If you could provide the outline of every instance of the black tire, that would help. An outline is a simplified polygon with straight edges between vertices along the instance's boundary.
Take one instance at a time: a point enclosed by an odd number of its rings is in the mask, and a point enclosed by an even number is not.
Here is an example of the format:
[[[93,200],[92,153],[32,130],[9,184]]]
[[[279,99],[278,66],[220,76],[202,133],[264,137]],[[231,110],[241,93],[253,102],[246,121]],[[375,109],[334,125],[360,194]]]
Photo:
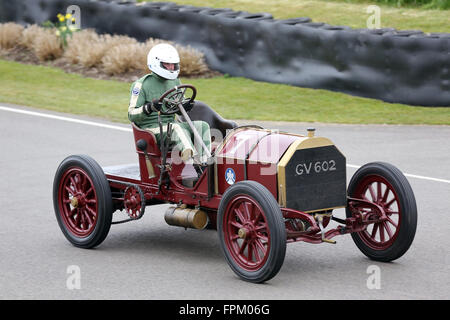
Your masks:
[[[358,169],[349,183],[348,192],[349,197],[353,197],[357,198],[363,189],[364,184],[373,179],[377,179],[380,181],[387,181],[395,192],[391,191],[392,195],[391,199],[396,198],[394,202],[398,212],[398,221],[392,237],[387,240],[385,245],[375,246],[368,240],[369,232],[362,232],[352,233],[352,237],[355,243],[362,253],[373,260],[384,262],[392,261],[401,257],[410,247],[414,239],[417,225],[417,209],[416,202],[413,191],[407,179],[399,169],[389,163],[379,162],[373,162],[365,165]],[[346,212],[347,217],[351,217],[352,213],[347,207]],[[389,223],[389,229],[395,226]],[[374,194],[379,192],[372,189]],[[386,183],[385,191],[388,188]],[[376,229],[376,232],[382,232]],[[385,199],[384,203],[389,200]]]
[[[66,238],[75,246],[82,248],[92,248],[97,246],[103,242],[107,235],[110,229],[112,219],[113,205],[110,187],[105,175],[102,169],[95,160],[86,155],[72,155],[63,160],[56,172],[53,185],[53,201],[56,218],[61,229]],[[85,231],[86,235],[76,233],[75,227],[70,224],[67,219],[63,217],[65,211],[75,210],[71,205],[64,205],[64,201],[71,196],[70,193],[60,191],[64,189],[64,181],[70,178],[69,172],[73,172],[82,174],[85,173],[85,187],[93,190],[89,191],[91,197],[95,196],[95,205],[94,210],[90,206],[90,210],[96,213],[94,217],[91,229]]]
[[[250,282],[261,283],[274,277],[279,271],[284,261],[286,249],[286,232],[283,217],[279,205],[271,193],[262,185],[254,181],[242,181],[233,185],[227,189],[222,198],[219,206],[217,220],[217,228],[220,241],[220,245],[226,259],[232,270],[242,279]],[[248,260],[252,260],[257,255],[262,260],[259,264],[255,262],[256,266],[243,266],[243,263],[233,247],[238,244],[232,244],[230,238],[232,234],[236,235],[238,231],[238,227],[231,227],[230,220],[232,216],[229,212],[235,211],[233,205],[238,206],[239,201],[245,201],[240,204],[250,204],[254,215],[258,216],[259,218],[254,217],[255,225],[266,226],[262,229],[258,229],[258,232],[249,232],[248,238],[242,241],[247,241],[247,249]],[[255,243],[263,244],[265,251]],[[251,242],[252,254],[248,253]],[[247,198],[247,200],[238,200],[241,198]],[[232,233],[228,228],[234,229]],[[267,239],[262,241],[259,237]]]

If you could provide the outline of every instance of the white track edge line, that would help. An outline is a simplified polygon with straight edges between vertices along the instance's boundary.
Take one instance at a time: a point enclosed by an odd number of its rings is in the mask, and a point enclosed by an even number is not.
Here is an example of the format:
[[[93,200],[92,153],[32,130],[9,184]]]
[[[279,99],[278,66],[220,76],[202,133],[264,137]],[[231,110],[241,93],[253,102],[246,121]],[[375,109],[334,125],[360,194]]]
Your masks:
[[[18,113],[47,118],[64,121],[94,126],[123,131],[128,132],[132,132],[132,129],[119,126],[104,124],[96,122],[78,119],[55,115],[25,110],[14,108],[4,106],[0,105],[0,110]],[[446,183],[450,184],[450,180],[435,178],[412,174],[404,173],[405,176],[418,179],[427,180],[438,182]],[[361,166],[351,164],[347,164],[347,167],[353,168],[357,169],[361,167]]]
[[[132,132],[132,129],[119,126],[104,124],[96,122],[78,119],[55,115],[25,110],[7,107],[0,105],[0,110],[7,111],[24,114],[41,117],[64,121],[94,126],[123,131]]]

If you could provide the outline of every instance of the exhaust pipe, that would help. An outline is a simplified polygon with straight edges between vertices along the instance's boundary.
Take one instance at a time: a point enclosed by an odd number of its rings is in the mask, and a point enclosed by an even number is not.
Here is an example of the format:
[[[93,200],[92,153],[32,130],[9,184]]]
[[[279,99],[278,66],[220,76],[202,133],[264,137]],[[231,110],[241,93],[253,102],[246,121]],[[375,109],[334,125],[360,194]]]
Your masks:
[[[172,206],[167,209],[165,213],[164,218],[167,224],[174,226],[180,226],[186,228],[203,229],[207,226],[208,222],[208,215],[203,211],[199,209],[192,209]]]

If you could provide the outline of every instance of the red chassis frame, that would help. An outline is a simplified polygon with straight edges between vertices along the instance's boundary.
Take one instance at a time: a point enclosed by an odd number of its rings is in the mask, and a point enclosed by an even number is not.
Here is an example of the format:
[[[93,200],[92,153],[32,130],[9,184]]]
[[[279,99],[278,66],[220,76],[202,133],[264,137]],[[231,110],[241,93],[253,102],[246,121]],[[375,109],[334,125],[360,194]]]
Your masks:
[[[183,186],[177,178],[185,166],[182,162],[171,166],[171,171],[167,174],[170,181],[170,188],[164,183],[159,187],[158,181],[161,170],[161,152],[156,142],[156,138],[151,132],[140,129],[133,124],[133,130],[139,161],[140,180],[131,177],[105,172],[112,191],[122,191],[118,193],[113,192],[113,201],[118,209],[126,208],[131,218],[122,222],[140,218],[144,212],[146,205],[167,202],[183,204],[203,209],[208,215],[212,226],[216,227],[217,210],[223,195],[211,191],[214,187],[214,180],[208,175],[214,175],[214,171],[206,169],[192,188]],[[330,239],[338,235],[364,231],[369,224],[380,223],[387,219],[386,213],[382,206],[367,200],[351,198],[347,198],[347,208],[351,213],[351,217],[344,220],[333,217],[328,213],[308,213],[287,208],[281,208],[284,219],[299,219],[310,227],[306,230],[293,230],[286,222],[287,242],[296,242],[300,241],[317,244],[324,242],[334,243]],[[328,225],[330,218],[342,224],[326,232],[322,229]],[[144,140],[146,144],[146,150],[140,150],[137,146],[139,140]],[[363,209],[372,210],[376,215],[364,214]],[[317,215],[323,215],[322,225],[318,224]],[[139,192],[127,192],[128,187]],[[118,194],[125,194],[125,196],[114,196]],[[374,216],[378,216],[378,219],[370,219]],[[170,159],[170,151],[167,158]]]
[[[300,219],[308,222],[311,226],[308,231],[295,231],[287,230],[287,242],[296,242],[300,241],[317,244],[324,242],[332,242],[329,240],[338,235],[364,231],[369,224],[381,223],[387,220],[387,217],[384,209],[380,206],[372,202],[365,200],[347,197],[347,208],[352,213],[352,217],[348,218],[344,220],[332,217],[331,219],[340,223],[343,224],[329,230],[323,234],[319,234],[321,230],[313,214],[285,208],[281,208],[284,218],[296,219]],[[363,209],[372,209],[381,217],[377,219],[368,219],[367,215],[363,215],[361,211]],[[325,226],[329,223],[329,219],[324,221]]]

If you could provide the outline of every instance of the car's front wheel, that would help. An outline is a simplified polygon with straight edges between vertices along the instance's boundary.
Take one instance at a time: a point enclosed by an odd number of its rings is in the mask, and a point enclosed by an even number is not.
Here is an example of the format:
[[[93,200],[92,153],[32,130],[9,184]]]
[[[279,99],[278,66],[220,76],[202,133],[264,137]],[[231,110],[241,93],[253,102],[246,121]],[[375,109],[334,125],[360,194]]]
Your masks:
[[[286,249],[286,232],[282,214],[277,202],[271,193],[262,185],[254,181],[241,181],[228,188],[224,194],[218,209],[217,226],[220,244],[226,259],[231,268],[238,276],[247,281],[258,283],[269,280],[277,274],[284,261]]]
[[[378,211],[365,209],[362,213],[367,221],[377,221],[369,225],[365,230],[356,233],[352,233],[353,240],[362,253],[374,260],[386,262],[394,260],[402,256],[409,248],[413,241],[415,235],[417,223],[417,211],[415,197],[409,182],[399,169],[390,164],[382,162],[374,162],[365,165],[358,169],[349,183],[348,192],[349,197],[354,198],[361,199],[372,202],[384,210],[386,218],[382,220]],[[352,217],[353,213],[349,207],[347,209],[347,217]]]

